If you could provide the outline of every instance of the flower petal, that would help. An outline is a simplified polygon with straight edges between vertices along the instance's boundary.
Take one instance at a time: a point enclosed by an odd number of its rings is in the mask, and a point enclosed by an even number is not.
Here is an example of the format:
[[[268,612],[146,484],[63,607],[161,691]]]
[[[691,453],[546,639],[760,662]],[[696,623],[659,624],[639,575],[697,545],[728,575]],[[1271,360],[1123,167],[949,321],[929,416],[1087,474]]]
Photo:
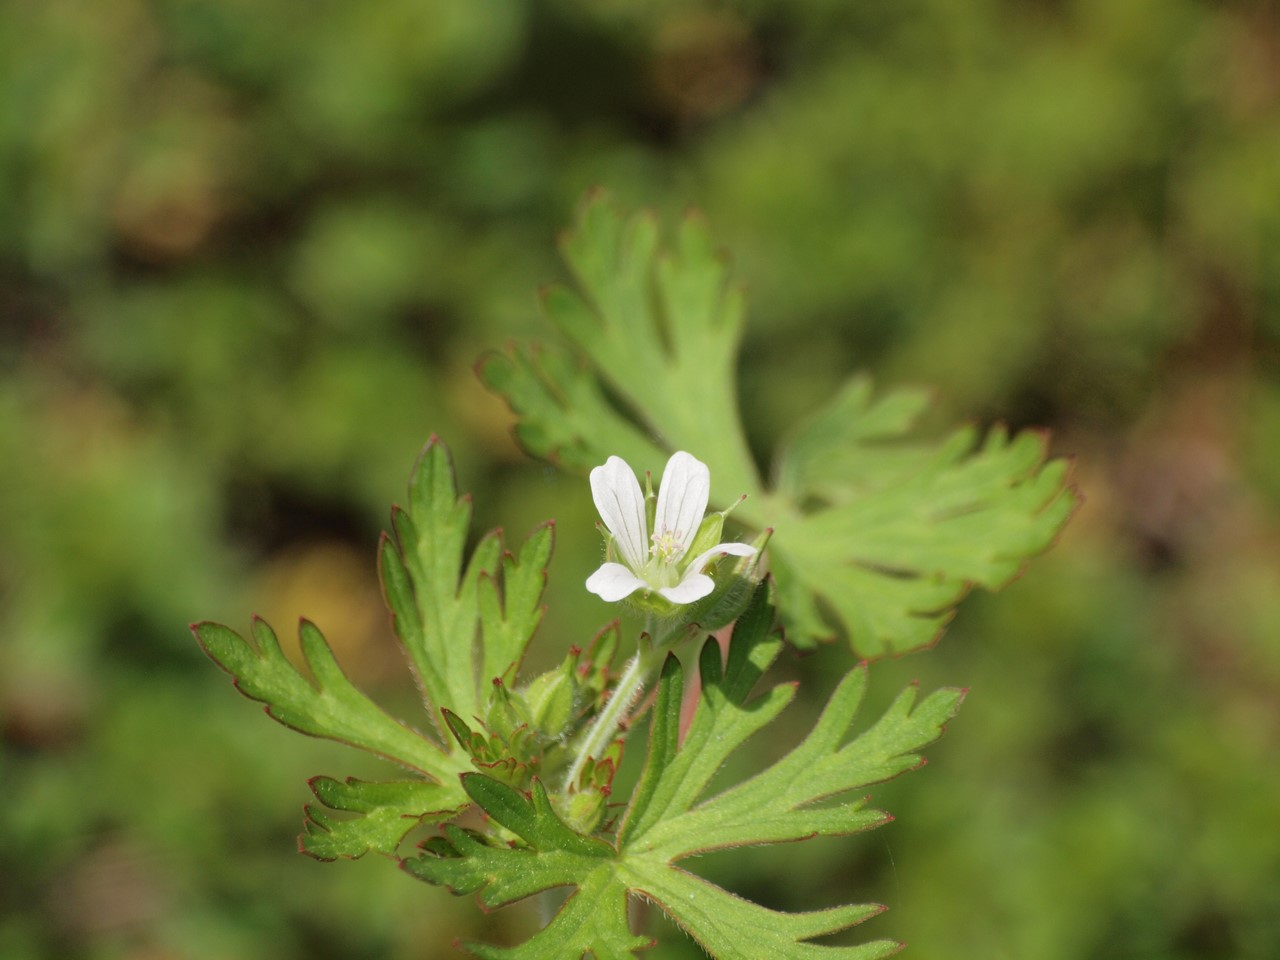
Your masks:
[[[606,526],[615,539],[623,560],[633,570],[640,570],[648,558],[648,540],[644,496],[634,472],[620,457],[610,456],[604,465],[594,468],[589,475],[594,502]]]
[[[703,519],[709,499],[710,479],[708,467],[689,453],[680,450],[670,458],[665,468],[659,489],[655,517],[655,534],[674,533],[679,548],[670,559],[674,563],[687,552]]]
[[[659,589],[658,593],[670,602],[680,604],[687,604],[692,603],[710,594],[714,589],[714,582],[711,577],[700,573],[689,573],[677,586]]]
[[[743,557],[755,555],[758,551],[754,546],[739,542],[726,542],[715,546],[696,557],[686,568],[686,576],[699,573],[711,559],[719,556],[728,555]]]
[[[613,602],[623,599],[639,589],[647,588],[647,584],[622,564],[606,562],[586,580],[586,589],[608,602]]]

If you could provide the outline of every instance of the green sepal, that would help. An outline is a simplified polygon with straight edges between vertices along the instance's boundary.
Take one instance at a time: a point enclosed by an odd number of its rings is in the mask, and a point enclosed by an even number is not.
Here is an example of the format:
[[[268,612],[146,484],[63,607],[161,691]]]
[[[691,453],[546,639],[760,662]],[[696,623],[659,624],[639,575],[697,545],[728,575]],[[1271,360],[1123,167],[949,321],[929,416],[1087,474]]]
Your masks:
[[[690,557],[696,557],[724,541],[723,532],[725,519],[747,498],[744,494],[740,499],[733,502],[725,509],[708,513],[701,522],[693,540],[685,554]],[[650,529],[654,523],[650,518]]]
[[[722,511],[708,513],[701,522],[686,553],[687,557],[696,557],[721,542],[725,515]]]
[[[448,730],[473,760],[478,759],[486,763],[493,759],[490,749],[488,739],[481,734],[472,730],[457,714],[447,708],[443,708],[441,712]]]
[[[711,594],[686,607],[683,616],[688,622],[697,624],[704,631],[711,632],[733,623],[747,608],[760,582],[758,571],[761,559],[772,535],[772,530],[764,530],[751,543],[758,550],[754,555],[743,557],[727,556],[711,563],[709,571],[715,581],[715,588]]]
[[[527,724],[508,729],[502,735],[488,730],[484,733],[474,730],[453,712],[445,708],[442,713],[446,726],[467,753],[474,768],[513,786],[524,786],[541,759],[535,749],[534,734]]]
[[[581,650],[574,647],[559,666],[536,677],[527,684],[522,693],[531,722],[544,737],[555,739],[564,733],[573,718],[579,694],[578,670],[581,659]]]
[[[772,534],[772,530],[765,530],[752,541],[758,550],[754,555],[741,557],[725,554],[709,558],[702,572],[712,577],[714,584],[713,592],[690,604],[672,603],[655,591],[639,590],[620,601],[638,615],[654,622],[654,638],[657,643],[675,644],[697,630],[713,631],[733,622],[746,606],[759,579],[757,572],[764,549]],[[691,548],[687,555],[696,556]]]
[[[503,680],[499,677],[493,679],[490,684],[491,692],[488,709],[485,716],[485,726],[493,737],[509,744],[528,738],[531,733],[529,729],[531,718],[527,707],[520,695],[513,695]]]
[[[599,758],[592,757],[586,761],[576,783],[569,785],[566,793],[560,796],[558,808],[568,826],[579,833],[588,834],[600,829],[608,811],[607,805],[612,792],[613,781],[620,766],[625,746],[625,739],[619,738],[611,742]]]
[[[602,706],[613,679],[613,665],[621,640],[620,623],[613,621],[600,630],[592,639],[578,668],[581,702],[580,709],[584,711],[596,711]]]

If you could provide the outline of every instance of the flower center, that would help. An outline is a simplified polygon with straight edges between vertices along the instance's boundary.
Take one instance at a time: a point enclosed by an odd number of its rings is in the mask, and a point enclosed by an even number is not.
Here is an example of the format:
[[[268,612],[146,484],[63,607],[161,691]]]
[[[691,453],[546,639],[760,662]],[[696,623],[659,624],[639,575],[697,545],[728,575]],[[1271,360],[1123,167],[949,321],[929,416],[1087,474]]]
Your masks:
[[[682,549],[679,531],[674,531],[664,528],[660,533],[655,532],[651,538],[653,544],[651,553],[652,557],[666,564],[673,564],[682,553]]]

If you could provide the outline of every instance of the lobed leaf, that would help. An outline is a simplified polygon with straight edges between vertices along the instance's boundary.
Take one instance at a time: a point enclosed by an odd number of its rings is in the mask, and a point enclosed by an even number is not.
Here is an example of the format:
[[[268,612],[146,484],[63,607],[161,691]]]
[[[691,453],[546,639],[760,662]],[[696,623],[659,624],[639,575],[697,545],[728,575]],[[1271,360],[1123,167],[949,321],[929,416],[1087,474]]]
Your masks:
[[[518,558],[509,553],[503,555],[501,582],[490,576],[482,577],[479,587],[481,678],[493,679],[515,671],[542,618],[541,598],[546,584],[546,570],[553,549],[554,521],[548,521],[533,532],[522,547]]]
[[[657,462],[661,451],[635,424],[612,408],[592,370],[559,348],[543,344],[511,345],[506,352],[489,352],[476,364],[479,377],[491,389],[503,395],[522,416],[515,426],[516,436],[525,449],[554,460],[567,469],[584,473],[601,461],[595,440],[602,435],[610,438],[609,449],[632,464]]]
[[[478,625],[478,582],[496,575],[502,545],[495,531],[478,543],[468,564],[463,565],[464,549],[472,511],[469,496],[459,496],[448,449],[434,436],[418,458],[409,483],[409,510],[394,509],[392,519],[396,543],[384,533],[379,555],[385,597],[392,612],[394,630],[405,648],[438,731],[443,735],[437,710],[446,705],[467,718],[480,713],[479,683],[472,664]]]
[[[206,653],[234,678],[235,686],[248,697],[266,703],[269,716],[303,733],[344,742],[394,761],[423,775],[425,780],[382,783],[316,778],[311,786],[321,806],[309,805],[299,847],[317,859],[356,858],[371,850],[392,856],[403,837],[419,822],[441,822],[471,802],[458,776],[474,766],[470,754],[456,749],[440,711],[448,705],[460,716],[498,718],[497,699],[508,692],[490,682],[517,666],[542,617],[541,597],[553,544],[552,524],[536,529],[515,555],[505,554],[498,531],[481,539],[467,561],[465,549],[471,515],[470,498],[459,496],[448,449],[433,437],[417,462],[409,484],[409,508],[392,510],[394,537],[384,534],[379,547],[379,571],[392,622],[421,688],[437,738],[422,735],[389,716],[349,681],[319,630],[305,619],[300,626],[300,648],[313,680],[309,680],[285,658],[274,631],[262,620],[253,621],[253,643],[219,623],[201,623],[192,627]],[[500,732],[513,741],[529,734],[513,728]],[[336,818],[323,808],[353,815]],[[517,760],[503,756],[498,761],[518,766]]]
[[[668,451],[688,449],[710,466],[719,507],[750,495],[733,517],[761,530],[772,527],[771,562],[788,639],[802,648],[841,632],[862,657],[906,652],[933,643],[970,586],[998,589],[1051,543],[1078,503],[1062,461],[1045,463],[1045,437],[1030,431],[1011,438],[999,428],[982,440],[969,428],[935,442],[913,435],[928,402],[921,391],[899,390],[875,398],[869,380],[856,376],[783,447],[769,485],[760,478],[745,444],[735,401],[735,362],[743,321],[743,297],[730,286],[703,219],[693,214],[680,225],[671,254],[661,253],[656,222],[647,214],[626,219],[599,193],[589,197],[561,248],[578,288],[553,287],[544,298],[545,312],[581,360],[576,362],[555,349],[517,346],[481,360],[480,375],[518,414],[517,436],[530,452],[582,472],[616,454],[639,470],[659,471]]]
[[[368,782],[351,778],[341,781],[327,777],[315,777],[309,784],[316,798],[328,809],[356,815],[345,819],[336,818],[313,805],[306,805],[304,832],[299,838],[299,851],[320,860],[356,859],[371,851],[393,857],[402,840],[415,827],[424,822],[443,822],[454,815],[463,801],[453,787],[425,781]]]
[[[470,952],[481,958],[519,958],[523,960],[564,960],[589,954],[599,958],[627,957],[653,941],[631,933],[627,919],[627,889],[615,881],[613,848],[603,842],[574,832],[557,817],[541,783],[535,779],[531,798],[478,773],[464,776],[467,792],[488,815],[525,841],[519,845],[500,845],[456,826],[445,826],[442,841],[426,844],[424,855],[402,862],[406,870],[423,880],[446,887],[458,894],[478,892],[481,904],[488,908],[499,907],[550,888],[571,885],[577,888],[546,927],[520,946],[508,949],[469,941],[465,945]]]
[[[703,798],[715,774],[744,741],[772,721],[791,699],[791,687],[780,685],[751,700],[751,690],[781,649],[766,585],[760,587],[735,627],[726,664],[721,664],[719,646],[710,640],[701,651],[702,698],[682,744],[678,733],[684,668],[673,654],[665,661],[653,707],[648,757],[613,844],[577,833],[559,817],[539,781],[528,795],[481,774],[463,775],[467,795],[516,840],[505,846],[450,825],[403,866],[416,876],[461,893],[475,893],[484,907],[497,907],[554,887],[572,886],[575,890],[548,925],[523,944],[506,948],[468,942],[467,949],[478,957],[544,960],[629,957],[649,942],[631,933],[626,921],[628,897],[640,897],[656,903],[714,958],[768,957],[783,960],[872,960],[898,951],[897,941],[877,940],[854,946],[815,944],[813,939],[849,928],[882,912],[880,905],[848,905],[797,914],[773,910],[740,898],[681,868],[681,861],[709,850],[851,833],[880,825],[888,815],[864,809],[866,798],[849,793],[920,765],[919,750],[937,738],[963,698],[962,691],[942,690],[917,703],[914,687],[904,692],[875,724],[855,737],[849,735],[866,686],[865,664],[850,672],[832,696],[815,729],[794,750],[743,784]]]
[[[197,623],[192,628],[206,654],[233,677],[236,688],[245,696],[266,704],[266,711],[274,720],[308,735],[335,740],[372,752],[444,783],[453,780],[461,768],[434,741],[410,729],[386,713],[348,681],[319,630],[307,620],[300,623],[301,650],[316,682],[309,682],[287,659],[272,628],[262,619],[253,620],[253,644],[226,626],[210,622]]]
[[[483,715],[492,698],[492,682],[519,663],[542,617],[541,599],[554,540],[554,524],[546,523],[535,530],[515,555],[505,553],[499,530],[482,537],[464,566],[464,548],[471,518],[470,496],[459,495],[448,448],[433,436],[417,462],[409,484],[409,510],[393,510],[394,539],[385,534],[380,545],[379,564],[384,593],[396,633],[406,651],[434,723],[452,750],[439,710],[446,706],[465,719]]]

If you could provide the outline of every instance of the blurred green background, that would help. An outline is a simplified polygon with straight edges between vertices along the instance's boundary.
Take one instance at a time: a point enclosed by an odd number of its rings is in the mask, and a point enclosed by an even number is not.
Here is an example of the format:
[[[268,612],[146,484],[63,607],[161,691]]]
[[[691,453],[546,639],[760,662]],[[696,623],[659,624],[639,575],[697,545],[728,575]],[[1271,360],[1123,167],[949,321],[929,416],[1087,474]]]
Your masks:
[[[534,920],[518,908],[489,916],[374,859],[324,866],[293,852],[309,775],[387,774],[355,753],[275,727],[195,647],[188,621],[316,618],[358,681],[409,718],[415,709],[377,597],[375,539],[421,445],[433,431],[450,442],[481,526],[522,532],[555,515],[560,538],[540,648],[549,660],[611,615],[579,586],[599,554],[585,483],[523,458],[509,438],[506,408],[475,384],[473,359],[511,337],[547,336],[532,291],[562,274],[552,240],[587,187],[605,184],[628,206],[703,207],[752,296],[740,394],[759,455],[852,371],[938,387],[941,424],[968,417],[1050,427],[1088,499],[1057,548],[1001,595],[971,597],[936,650],[876,666],[871,679],[882,701],[909,679],[973,687],[965,709],[924,770],[875,792],[898,821],[865,837],[707,858],[699,868],[771,906],[812,907],[860,897],[893,907],[856,934],[907,939],[912,957],[1041,960],[1280,958],[1280,11],[1267,0],[743,0],[244,2],[240,0],[10,0],[0,17],[0,957],[155,960],[449,957],[455,935],[514,936]],[[788,665],[810,692],[763,753],[783,749],[852,658],[838,643]],[[677,939],[653,957],[701,956]]]

